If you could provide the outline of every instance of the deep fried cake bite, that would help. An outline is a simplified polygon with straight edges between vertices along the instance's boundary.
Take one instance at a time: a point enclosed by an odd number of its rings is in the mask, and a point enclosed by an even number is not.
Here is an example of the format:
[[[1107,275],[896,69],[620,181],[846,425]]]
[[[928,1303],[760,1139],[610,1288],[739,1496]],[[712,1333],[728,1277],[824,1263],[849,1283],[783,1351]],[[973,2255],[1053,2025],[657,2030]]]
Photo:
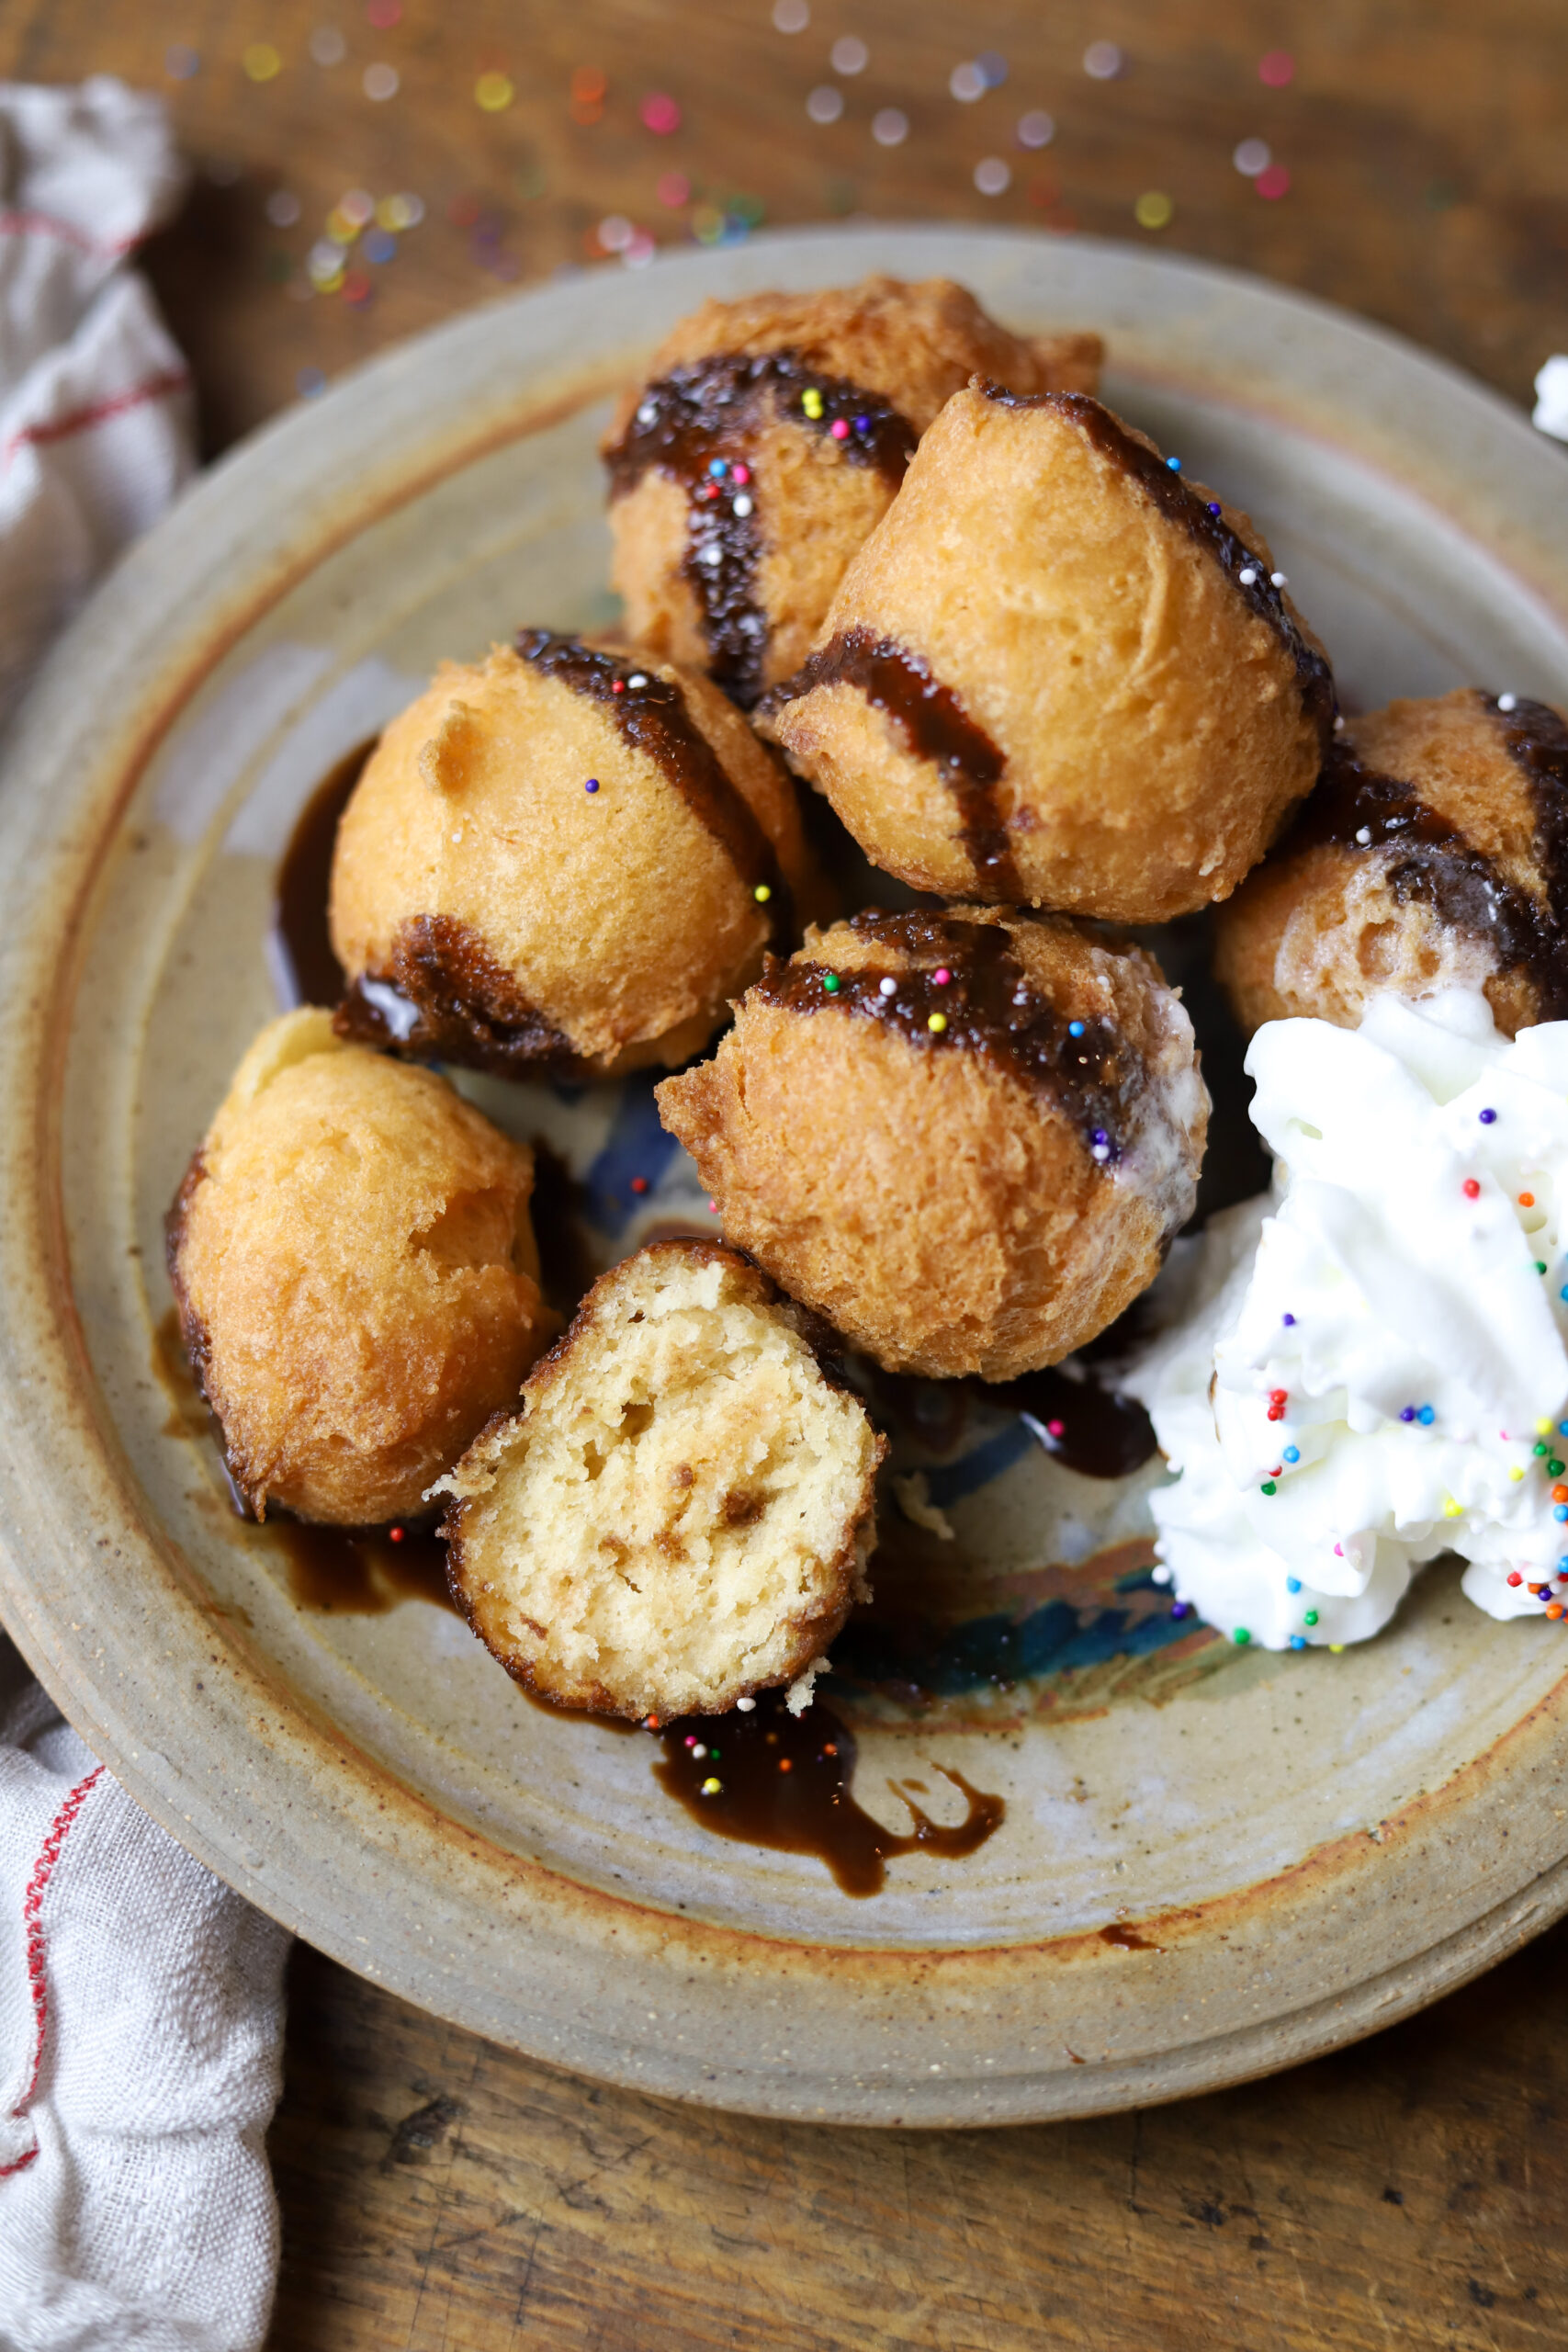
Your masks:
[[[725,1234],[848,1339],[890,1370],[1004,1380],[1066,1357],[1109,1324],[1156,1274],[1168,1241],[1191,1213],[1209,1113],[1188,1017],[1147,956],[1102,946],[1070,921],[962,905],[939,915],[864,914],[818,933],[748,992],[713,1059],[659,1086],[660,1117],[689,1150],[721,1208]]]
[[[807,1320],[748,1260],[712,1242],[673,1239],[649,1247],[599,1279],[566,1335],[529,1376],[519,1412],[484,1431],[441,1487],[455,1498],[446,1522],[452,1592],[480,1638],[520,1683],[561,1705],[636,1718],[726,1711],[763,1687],[792,1685],[792,1704],[805,1704],[811,1673],[864,1587],[864,1568],[874,1542],[874,1476],[885,1449],[854,1395],[827,1379],[805,1334]]]
[[[516,1076],[538,1069],[576,1076],[615,1074],[651,1062],[679,1063],[707,1041],[731,996],[759,970],[765,947],[785,937],[805,855],[793,783],[732,707],[704,678],[539,629],[474,665],[444,664],[431,688],[386,729],[340,821],[331,882],[331,934],[349,984],[338,1023],[344,1033],[415,1057],[435,1057]]]
[[[612,488],[613,582],[625,599],[628,629],[653,650],[711,673],[743,707],[804,661],[848,561],[890,503],[916,444],[947,399],[977,371],[1029,393],[1049,388],[1095,389],[1101,345],[1090,334],[1021,339],[995,323],[965,290],[945,279],[909,284],[874,276],[852,288],[709,301],[679,326],[650,360],[648,381],[626,394],[604,446]]]
[[[1247,1032],[1269,1021],[1302,1014],[1355,1028],[1369,997],[1383,989],[1416,998],[1457,987],[1483,989],[1504,1032],[1568,1014],[1568,726],[1562,712],[1537,702],[1463,689],[1436,699],[1404,700],[1347,721],[1314,792],[1291,832],[1224,909],[1216,925],[1215,969]]]
[[[434,1076],[338,1040],[324,1010],[293,1012],[264,1029],[245,1056],[182,1184],[168,1222],[168,1261],[186,1351],[221,1430],[232,1479],[257,1517],[276,1504],[307,1520],[369,1525],[421,1511],[423,1493],[492,1414],[513,1402],[524,1374],[555,1325],[540,1297],[529,1210],[533,1159]]]
[[[844,574],[815,652],[762,706],[760,725],[827,797],[873,862],[918,888],[1129,922],[1164,921],[1226,896],[1262,854],[1315,778],[1334,712],[1327,662],[1275,579],[1272,555],[1250,521],[1172,469],[1149,442],[1091,398],[1066,391],[1027,397],[977,383],[953,396],[922,440],[897,496]]]

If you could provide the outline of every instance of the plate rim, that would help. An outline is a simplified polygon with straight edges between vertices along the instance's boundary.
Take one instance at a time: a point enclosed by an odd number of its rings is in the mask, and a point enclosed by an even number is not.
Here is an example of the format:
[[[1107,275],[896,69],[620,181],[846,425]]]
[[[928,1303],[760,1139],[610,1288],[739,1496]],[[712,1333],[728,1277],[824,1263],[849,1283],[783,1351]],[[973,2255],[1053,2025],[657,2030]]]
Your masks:
[[[36,1566],[48,1556],[88,1593],[116,1534],[139,1550],[149,1596],[174,1610],[168,1624],[134,1629],[147,1658],[177,1623],[188,1658],[204,1655],[212,1632],[196,1570],[162,1554],[137,1510],[137,1481],[87,1408],[96,1385],[73,1306],[58,1170],[60,1136],[43,1074],[50,1038],[62,1035],[77,931],[118,809],[166,722],[228,647],[327,552],[436,479],[581,404],[624,373],[624,356],[559,364],[529,398],[483,402],[460,428],[436,429],[424,387],[434,370],[540,320],[591,308],[611,277],[606,270],[535,288],[442,323],[353,369],[318,401],[273,420],[220,461],[114,570],[47,662],[0,749],[0,858],[23,851],[51,864],[29,916],[0,945],[0,1084],[39,1119],[12,1118],[0,1161],[6,1199],[28,1205],[0,1234],[0,1616],[39,1679],[140,1804],[220,1876],[352,1969],[456,2021],[598,2079],[756,2113],[884,2124],[976,2124],[1086,2115],[1220,2086],[1342,2045],[1465,1982],[1568,1908],[1568,1829],[1545,1843],[1511,1891],[1449,1935],[1339,1994],[1145,2058],[985,2075],[895,2081],[732,2069],[694,2079],[691,2054],[486,1998],[477,1984],[466,1872],[451,1873],[453,1958],[445,1964],[391,1937],[374,1958],[347,1921],[322,1922],[278,1874],[243,1788],[220,1783],[219,1805],[136,1726],[134,1702],[118,1701],[39,1601]],[[636,1920],[651,1984],[665,1981],[671,1942],[684,1946],[677,1967],[745,1968],[763,1946],[776,1967],[818,1983],[823,1954],[884,1976],[956,1975],[951,1946],[810,1946],[688,1919],[591,1888],[493,1846],[432,1804],[291,1694],[272,1724],[281,1696],[265,1665],[231,1634],[216,1666],[229,1685],[209,1728],[253,1772],[288,1754],[328,1823],[344,1819],[331,1795],[344,1768],[402,1827],[378,1847],[367,1819],[356,1828],[372,1881],[388,1871],[405,1837],[443,1839],[498,1857],[533,1928],[565,1898],[581,1917],[559,1930],[566,1964],[579,1963],[607,1906]],[[1208,263],[1050,232],[937,223],[816,228],[750,240],[747,273],[875,250],[888,266],[931,240],[977,252],[1131,258],[1144,274],[1266,301],[1279,315],[1331,326],[1402,374],[1414,367],[1463,416],[1551,464],[1562,464],[1512,404],[1431,354],[1335,306]],[[393,414],[395,449],[365,469],[329,529],[326,496],[292,562],[282,521],[248,591],[200,623],[166,579],[232,507],[298,460],[309,476],[333,435],[356,417],[368,389]],[[73,818],[42,789],[85,722],[75,711],[83,671],[126,689],[127,715],[98,763],[118,786]],[[59,1507],[28,1542],[16,1519],[23,1459],[42,1470],[44,1431],[86,1442],[76,1476],[85,1517]],[[1547,1769],[1568,1717],[1568,1679],[1438,1792],[1438,1810],[1466,1802],[1459,1784],[1494,1773],[1499,1748],[1523,1744],[1511,1770]],[[165,665],[163,698],[138,703],[127,675],[150,605],[169,606],[159,626],[204,648],[198,666]],[[959,1962],[1035,1953],[1117,1980],[1125,1956],[1069,1953],[1081,1936],[959,1952]],[[679,254],[655,262],[642,279],[724,280],[733,255]],[[1554,610],[1568,615],[1568,560],[1547,549],[1546,574]],[[37,1359],[51,1309],[66,1329],[52,1364]],[[1555,488],[1568,514],[1568,470]]]

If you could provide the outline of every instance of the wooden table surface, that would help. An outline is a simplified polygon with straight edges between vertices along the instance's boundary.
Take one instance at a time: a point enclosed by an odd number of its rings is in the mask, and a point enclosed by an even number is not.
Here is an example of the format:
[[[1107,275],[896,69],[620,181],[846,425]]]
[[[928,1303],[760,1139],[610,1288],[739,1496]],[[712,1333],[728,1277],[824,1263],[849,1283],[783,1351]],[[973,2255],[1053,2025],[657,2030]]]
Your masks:
[[[185,213],[147,258],[196,375],[209,451],[411,329],[559,268],[601,262],[630,234],[666,243],[855,213],[1027,222],[1158,243],[1258,270],[1394,325],[1524,401],[1540,361],[1568,340],[1568,23],[1557,0],[814,0],[805,30],[778,32],[769,0],[0,0],[0,74],[51,81],[107,70],[164,93],[197,173]],[[1559,2346],[1568,2337],[1568,2064],[1561,2037],[1566,1928],[1420,2018],[1288,2076],[1182,2106],[1087,2124],[970,2134],[831,2131],[714,2116],[571,2080],[421,2015],[302,1948],[293,1960],[286,2094],[271,2140],[285,2221],[275,2352],[505,2352],[514,2345],[663,2352],[687,2347],[1134,2351]],[[339,284],[315,291],[308,259],[345,192],[417,196],[424,215],[378,263],[357,246]],[[994,51],[1008,74],[971,104],[949,94],[953,68]],[[1274,179],[1245,175],[1232,159],[1241,141],[1266,141]],[[1084,70],[1090,42],[1120,45],[1122,70],[1101,79]],[[1026,149],[1016,128],[1032,109],[1055,118],[1051,143]],[[845,35],[870,51],[859,72],[835,72],[830,50]],[[880,144],[870,126],[887,108],[908,120],[901,143]],[[813,121],[806,100],[818,87],[840,94],[839,119]],[[975,184],[984,159],[1008,166],[999,194]]]

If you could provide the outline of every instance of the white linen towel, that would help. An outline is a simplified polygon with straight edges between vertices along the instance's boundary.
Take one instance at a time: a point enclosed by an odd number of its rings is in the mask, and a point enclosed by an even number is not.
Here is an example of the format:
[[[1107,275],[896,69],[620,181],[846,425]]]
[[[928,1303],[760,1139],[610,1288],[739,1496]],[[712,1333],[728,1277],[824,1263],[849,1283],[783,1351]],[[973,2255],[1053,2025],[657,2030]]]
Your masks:
[[[277,2219],[263,2139],[278,2091],[285,1933],[233,1894],[142,1815],[70,1730],[0,1634],[0,2352],[255,2352],[265,2334],[277,2266]],[[0,716],[13,704],[39,654],[119,548],[162,513],[193,466],[186,372],[149,292],[125,258],[177,201],[183,177],[159,103],[101,76],[73,91],[0,85]]]
[[[157,518],[192,469],[188,379],[182,356],[164,328],[144,281],[126,266],[126,256],[175,206],[184,180],[161,105],[105,76],[71,90],[0,84],[0,717],[5,715],[37,658],[118,549]]]

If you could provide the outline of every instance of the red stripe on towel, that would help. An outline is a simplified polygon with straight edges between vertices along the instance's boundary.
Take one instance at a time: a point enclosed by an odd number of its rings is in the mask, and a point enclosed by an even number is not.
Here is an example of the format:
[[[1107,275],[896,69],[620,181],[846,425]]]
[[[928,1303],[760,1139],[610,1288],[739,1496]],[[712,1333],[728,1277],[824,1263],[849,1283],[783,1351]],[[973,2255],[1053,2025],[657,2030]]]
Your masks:
[[[0,464],[8,464],[17,447],[52,443],[95,426],[135,408],[187,388],[191,380],[188,371],[184,368],[164,372],[131,389],[72,413],[57,420],[25,427],[10,438],[0,451]]]
[[[104,1768],[99,1765],[72,1790],[62,1802],[35,1863],[24,1901],[27,1970],[34,2018],[34,2042],[29,2075],[22,2098],[12,2112],[12,2121],[22,2120],[36,2091],[43,2058],[49,2017],[45,1941],[41,1923],[41,1905],[65,1838]],[[38,2156],[37,2140],[31,2149],[12,2164],[0,2167],[0,2180],[21,2171]]]
[[[107,258],[120,256],[141,242],[140,234],[115,241],[102,241],[67,221],[43,213],[7,210],[0,213],[0,235],[44,237],[70,244],[80,251]]]

